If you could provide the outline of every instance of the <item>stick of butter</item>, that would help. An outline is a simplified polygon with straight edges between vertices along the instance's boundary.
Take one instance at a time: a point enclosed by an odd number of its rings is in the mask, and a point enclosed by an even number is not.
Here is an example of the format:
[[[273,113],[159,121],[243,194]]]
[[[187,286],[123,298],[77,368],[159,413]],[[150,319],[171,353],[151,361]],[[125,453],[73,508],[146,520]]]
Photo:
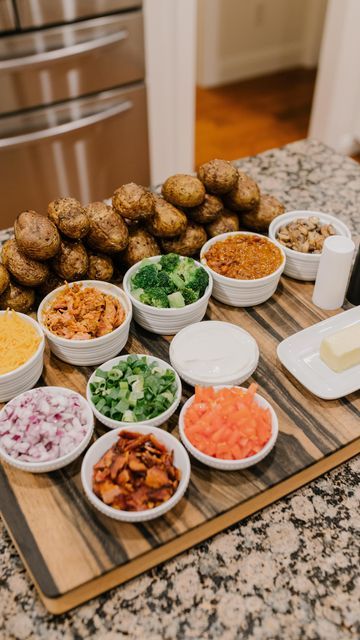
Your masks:
[[[322,340],[320,347],[320,357],[326,365],[336,372],[341,372],[360,363],[360,321],[355,324],[339,331]]]

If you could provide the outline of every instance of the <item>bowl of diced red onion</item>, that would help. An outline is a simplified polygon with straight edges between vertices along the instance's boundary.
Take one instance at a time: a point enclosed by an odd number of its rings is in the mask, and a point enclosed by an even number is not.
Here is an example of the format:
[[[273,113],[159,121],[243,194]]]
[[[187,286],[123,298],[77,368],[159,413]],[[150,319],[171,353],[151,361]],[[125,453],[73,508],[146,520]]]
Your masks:
[[[0,412],[0,457],[9,464],[19,469],[35,473],[44,473],[59,469],[71,463],[82,453],[89,443],[93,434],[94,424],[93,414],[89,403],[78,393],[72,390],[60,387],[39,387],[23,393],[8,402]]]

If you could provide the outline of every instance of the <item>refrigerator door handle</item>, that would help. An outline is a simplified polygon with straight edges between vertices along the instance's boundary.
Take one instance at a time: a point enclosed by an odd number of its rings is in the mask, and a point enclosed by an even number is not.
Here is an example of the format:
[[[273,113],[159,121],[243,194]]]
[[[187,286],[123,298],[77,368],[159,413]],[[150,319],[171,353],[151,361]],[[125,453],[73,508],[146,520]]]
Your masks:
[[[97,50],[117,43],[128,38],[128,32],[125,28],[120,31],[88,41],[45,52],[33,54],[22,57],[5,60],[0,60],[0,73],[6,73],[14,71],[20,71],[25,68],[30,67],[47,64],[47,63],[66,59],[72,56],[76,56]]]
[[[120,114],[130,110],[133,106],[132,100],[127,100],[122,103],[98,113],[87,116],[78,120],[68,122],[50,128],[6,138],[0,139],[0,151],[6,149],[10,149],[14,147],[20,147],[32,143],[57,137],[74,131],[101,123]]]

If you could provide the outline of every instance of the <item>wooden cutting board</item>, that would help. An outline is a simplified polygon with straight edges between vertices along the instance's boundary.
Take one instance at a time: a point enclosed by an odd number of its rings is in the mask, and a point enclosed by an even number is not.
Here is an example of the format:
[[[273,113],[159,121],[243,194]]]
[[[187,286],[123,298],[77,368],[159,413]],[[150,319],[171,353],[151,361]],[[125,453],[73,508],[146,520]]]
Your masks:
[[[0,470],[1,503],[5,523],[46,607],[53,613],[61,613],[137,575],[216,533],[294,490],[360,452],[360,391],[337,401],[323,401],[310,394],[282,368],[276,357],[276,347],[282,339],[331,315],[315,308],[311,302],[312,285],[293,281],[283,276],[277,292],[267,303],[253,308],[236,309],[211,301],[206,318],[232,322],[249,331],[258,342],[260,350],[259,366],[252,377],[258,384],[260,393],[272,403],[279,419],[280,434],[275,449],[261,464],[242,472],[224,472],[212,470],[193,460],[190,487],[181,502],[164,517],[141,525],[122,524],[103,516],[91,507],[83,494],[79,475],[81,460],[60,471],[45,475],[34,475],[18,471],[6,465]],[[65,364],[47,352],[42,384],[65,386],[83,393],[92,368],[78,368]],[[128,353],[150,353],[168,361],[169,339],[146,332],[133,324],[127,347]],[[177,417],[173,416],[165,427],[177,435]],[[191,395],[192,389],[184,384],[184,399]],[[98,424],[97,435],[103,432]]]

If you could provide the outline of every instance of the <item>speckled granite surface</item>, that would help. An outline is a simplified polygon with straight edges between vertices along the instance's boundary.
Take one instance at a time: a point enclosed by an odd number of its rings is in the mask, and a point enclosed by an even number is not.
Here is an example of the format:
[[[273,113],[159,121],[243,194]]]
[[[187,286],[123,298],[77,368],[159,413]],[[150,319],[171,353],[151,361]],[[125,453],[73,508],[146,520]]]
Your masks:
[[[153,640],[196,639],[319,640],[352,640],[360,637],[360,456],[285,499],[163,565],[67,614],[57,617],[47,615],[5,531],[0,539],[0,639],[33,640],[41,638],[48,640],[78,640],[94,638],[101,640],[144,639]],[[315,142],[302,141],[239,162],[260,184],[263,190],[279,196],[289,208],[318,208],[338,214],[354,232],[360,232],[360,166]]]

